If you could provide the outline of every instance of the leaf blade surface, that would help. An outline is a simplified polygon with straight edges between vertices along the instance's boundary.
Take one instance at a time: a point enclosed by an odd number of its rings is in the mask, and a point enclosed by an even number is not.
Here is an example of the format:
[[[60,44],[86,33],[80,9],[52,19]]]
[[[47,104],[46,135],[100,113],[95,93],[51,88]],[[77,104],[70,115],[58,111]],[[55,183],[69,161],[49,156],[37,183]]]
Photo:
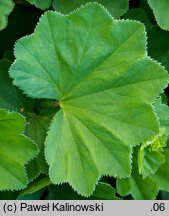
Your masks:
[[[11,66],[10,74],[14,79],[14,83],[23,90],[30,96],[36,98],[44,98],[57,100],[61,109],[53,118],[46,140],[46,157],[47,161],[50,166],[50,177],[53,183],[57,183],[69,182],[81,195],[89,195],[93,192],[95,184],[101,175],[109,175],[121,177],[125,177],[130,175],[131,163],[131,147],[145,141],[148,138],[157,134],[159,129],[157,120],[151,104],[156,96],[165,88],[168,80],[168,75],[164,68],[146,56],[146,37],[143,25],[134,21],[114,20],[101,5],[94,3],[82,7],[70,15],[65,16],[55,12],[47,12],[42,17],[33,34],[18,41],[15,48],[16,62]]]
[[[20,189],[26,186],[27,182],[27,178],[24,166],[27,162],[35,156],[37,152],[37,148],[35,144],[33,143],[27,138],[22,134],[25,122],[24,118],[20,115],[15,113],[9,113],[6,111],[1,109],[0,112],[0,159],[1,157],[0,164],[0,174],[1,178],[0,185],[0,190],[7,190]]]

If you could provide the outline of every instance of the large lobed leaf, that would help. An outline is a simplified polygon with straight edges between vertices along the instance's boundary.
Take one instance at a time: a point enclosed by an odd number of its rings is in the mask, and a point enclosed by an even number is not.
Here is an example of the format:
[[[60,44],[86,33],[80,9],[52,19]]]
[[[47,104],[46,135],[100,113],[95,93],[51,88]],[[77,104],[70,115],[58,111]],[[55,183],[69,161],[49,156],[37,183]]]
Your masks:
[[[27,184],[27,178],[24,166],[30,159],[35,156],[37,152],[37,148],[35,144],[33,143],[22,134],[25,123],[25,122],[24,118],[20,115],[15,113],[10,113],[6,111],[1,109],[0,112],[0,190],[20,189],[25,187]]]
[[[131,147],[140,143],[157,134],[159,130],[157,121],[151,104],[153,100],[162,90],[166,86],[168,79],[168,74],[161,66],[146,56],[146,36],[143,25],[134,21],[114,20],[100,4],[89,4],[66,16],[60,14],[56,12],[47,12],[42,16],[34,34],[21,39],[17,43],[15,47],[15,52],[16,60],[10,70],[10,74],[14,79],[14,83],[32,97],[39,98],[55,99],[60,106],[60,111],[56,113],[52,121],[46,140],[46,157],[47,161],[50,166],[50,177],[53,183],[69,182],[77,191],[83,195],[87,195],[91,194],[98,179],[102,175],[110,175],[120,177],[124,177],[130,175],[131,163]]]
[[[0,0],[0,30],[4,29],[6,27],[7,23],[7,17],[12,11],[14,7],[14,2],[11,0]]]

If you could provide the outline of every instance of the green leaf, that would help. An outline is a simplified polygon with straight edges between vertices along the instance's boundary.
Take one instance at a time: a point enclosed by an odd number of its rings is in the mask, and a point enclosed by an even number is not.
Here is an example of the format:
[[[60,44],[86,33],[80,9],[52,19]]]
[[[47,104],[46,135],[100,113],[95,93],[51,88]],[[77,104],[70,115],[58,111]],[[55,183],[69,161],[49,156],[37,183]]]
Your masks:
[[[131,188],[131,183],[129,178],[125,178],[127,179],[117,179],[116,181],[116,185],[117,191],[121,196],[125,196],[129,194],[130,194]]]
[[[98,1],[92,0],[54,0],[53,3],[53,7],[55,10],[60,12],[64,14],[68,14],[73,11],[75,10],[82,5],[84,5],[90,2],[96,2],[105,6],[114,18],[117,18],[121,16],[127,11],[129,7],[128,4],[128,0],[113,0],[109,1],[105,0],[96,0]]]
[[[169,137],[169,106],[163,103],[162,104],[162,100],[163,99],[159,98],[154,102],[155,109],[157,113],[159,119],[160,125],[163,129],[164,127],[164,131],[167,137],[168,135]]]
[[[165,158],[163,154],[163,151],[165,151],[164,147],[166,147],[167,140],[169,133],[169,132],[166,126],[166,122],[169,122],[169,107],[165,104],[163,104],[161,98],[159,97],[154,103],[154,107],[159,119],[160,126],[160,130],[158,134],[155,136],[147,140],[146,142],[142,143],[140,148],[138,152],[138,163],[139,173],[143,175],[143,179],[144,178],[151,174],[154,174],[160,166],[164,163],[165,163]]]
[[[166,145],[167,137],[164,130],[160,128],[160,130],[159,134],[158,134],[145,142],[141,144],[141,146],[138,152],[138,162],[139,174],[142,174],[144,178],[151,174],[155,173],[160,166],[165,162],[165,159],[162,153],[161,152],[165,149],[163,149]]]
[[[96,188],[94,192],[91,197],[87,198],[93,200],[115,200],[120,199],[115,196],[115,194],[116,192],[114,188],[109,185],[110,184],[100,182]]]
[[[148,149],[144,149],[143,151],[142,149],[143,153],[143,154],[141,158],[140,159],[140,155],[142,152],[138,152],[140,153],[139,156],[139,160],[140,162],[138,163],[139,167],[139,173],[143,175],[143,178],[147,177],[149,175],[155,173],[160,166],[164,163],[165,163],[165,159],[163,155],[159,152],[155,151],[154,152],[150,152]]]
[[[169,42],[168,44],[169,32],[167,31],[165,31],[161,29],[157,26],[154,26],[148,33],[148,49],[149,55],[153,58],[157,60],[169,71]],[[160,44],[159,42],[160,40]]]
[[[169,147],[168,147],[166,148],[165,149],[164,154],[166,162],[159,168],[155,174],[150,176],[152,180],[156,182],[158,186],[158,187],[160,190],[164,190],[169,191]]]
[[[138,5],[138,7],[143,9],[146,13],[149,19],[152,24],[156,24],[156,22],[153,12],[148,3],[147,0],[139,0]]]
[[[75,192],[72,189],[68,184],[61,185],[55,186],[51,184],[51,182],[48,177],[42,177],[41,176],[37,179],[33,181],[35,182],[30,183],[28,187],[21,191],[17,199],[35,199],[39,198],[40,200],[40,197],[44,191],[47,186],[48,186],[49,193],[46,198],[46,199],[51,200],[51,199],[54,200],[70,200],[68,199],[75,200],[81,200],[86,199],[91,200],[95,199],[96,200],[111,200],[118,199],[115,195],[115,190],[109,184],[100,182],[96,187],[95,191],[94,191],[93,195],[87,198],[79,195]]]
[[[26,0],[31,4],[32,4],[41,9],[44,10],[50,7],[52,3],[52,0]]]
[[[9,19],[7,27],[2,31],[0,31],[0,43],[1,41],[0,50],[0,55],[3,56],[3,55],[6,51],[7,50],[12,50],[13,53],[13,48],[16,41],[20,38],[28,34],[31,34],[33,31],[37,23],[39,18],[41,15],[41,11],[39,10],[33,10],[32,7],[28,7],[16,4],[13,10],[8,19]],[[14,27],[15,25],[15,29],[14,31]]]
[[[165,30],[169,30],[169,1],[167,0],[157,1],[159,0],[147,0],[148,2],[148,3],[153,11],[158,24],[161,28]]]
[[[151,104],[154,99],[162,90],[165,87],[168,80],[168,74],[160,65],[154,62],[146,56],[146,40],[145,31],[143,25],[134,21],[114,20],[103,7],[95,3],[83,7],[68,16],[64,16],[56,12],[46,12],[42,17],[38,25],[33,34],[19,40],[15,47],[15,52],[16,60],[10,70],[10,74],[14,79],[14,83],[23,90],[30,96],[34,98],[40,98],[55,99],[61,108],[56,114],[53,119],[46,140],[46,157],[47,161],[50,166],[50,177],[52,182],[58,184],[58,183],[69,182],[81,195],[89,195],[93,192],[95,183],[101,175],[109,175],[123,177],[130,175],[131,151],[131,146],[138,144],[157,134],[159,129],[157,121],[153,110]]]
[[[49,193],[47,197],[45,198],[48,200],[115,200],[119,199],[115,196],[115,189],[109,185],[110,184],[100,182],[96,187],[95,191],[94,192],[91,196],[87,197],[84,197],[79,195],[74,191],[72,189],[68,184],[59,185],[57,186],[51,185],[49,188]]]
[[[0,108],[3,108],[12,111],[19,112],[23,114],[22,110],[28,109],[26,110],[28,111],[32,110],[34,105],[34,101],[32,99],[25,96],[24,96],[18,88],[12,84],[12,80],[9,76],[8,72],[11,65],[11,62],[7,60],[3,59],[4,60],[0,60],[0,84],[1,88],[0,95]]]
[[[21,191],[20,194],[19,194],[17,199],[22,200],[29,199],[33,200],[38,199],[40,199],[40,197],[44,191],[43,189],[47,186],[51,184],[51,183],[48,177],[39,177],[39,178],[35,180],[35,181],[28,185],[28,187]]]
[[[165,127],[164,121],[166,120],[167,122],[169,119],[169,109],[168,105],[167,105],[163,103],[162,102],[162,98],[160,97],[156,99],[154,103],[154,106],[160,122],[160,125],[163,127]],[[168,134],[169,136],[169,133]]]
[[[167,105],[162,103],[161,98],[159,98],[154,102],[154,106],[159,118],[159,122],[162,129],[160,129],[160,133],[143,143],[138,151],[138,161],[135,154],[133,162],[133,170],[130,178],[122,179],[117,179],[117,192],[123,196],[128,195],[130,192],[135,199],[154,199],[156,194],[157,194],[158,190],[169,190],[168,184],[169,178],[168,171],[169,163],[168,165],[169,159],[169,147],[166,148],[166,139],[169,134],[169,132],[166,128],[166,122],[168,122],[169,114],[169,109]],[[151,186],[147,186],[147,184],[150,185]]]
[[[41,198],[45,192],[45,188],[43,188],[33,193],[28,193],[27,195],[27,193],[21,196],[19,196],[15,199],[18,200],[41,200]],[[29,186],[28,187],[29,189]]]
[[[146,13],[142,8],[133,8],[135,9],[128,10],[127,13],[125,13],[123,17],[126,19],[136,20],[141,22],[145,24],[147,30],[150,30],[152,27],[152,25],[149,19],[149,18]]]
[[[148,200],[155,199],[158,192],[158,188],[155,182],[149,177],[144,178],[139,174],[137,166],[137,160],[136,155],[133,160],[133,167],[131,176],[125,179],[118,179],[117,184],[117,191],[120,195],[124,196],[129,194],[130,192],[132,196],[132,197],[137,200]]]
[[[0,30],[4,29],[6,27],[7,23],[7,17],[12,11],[14,7],[14,2],[11,0],[0,0]]]
[[[40,151],[39,152],[35,159],[34,159],[27,165],[28,177],[30,181],[31,181],[41,174],[42,173],[48,173],[48,167],[45,160],[44,153],[44,144],[46,135],[51,119],[50,117],[43,116],[39,116],[35,114],[33,114],[29,116],[31,117],[26,118],[28,119],[28,123],[25,130],[25,134],[37,143]],[[36,170],[35,168],[36,166]]]
[[[8,73],[9,68],[11,64],[11,62],[7,60],[1,60],[0,63],[0,84],[1,88],[0,95],[0,107],[3,108],[7,109],[11,111],[18,111],[20,106],[20,101],[17,92],[16,88],[12,85],[12,80],[9,78]]]
[[[147,141],[143,144],[138,152],[138,161],[134,157],[133,166],[133,170],[132,174],[130,178],[117,180],[117,190],[119,194],[124,196],[131,193],[134,199],[151,199],[150,195],[148,196],[148,194],[154,193],[155,196],[159,189],[164,190],[169,190],[168,183],[169,178],[168,171],[168,148],[165,147],[166,143],[166,139],[169,134],[169,132],[166,128],[166,122],[168,122],[169,114],[169,109],[167,105],[162,103],[161,98],[158,98],[154,103],[155,109],[158,115],[160,124],[161,130],[160,128],[160,133],[150,140]],[[151,183],[152,188],[150,187],[146,194],[139,194],[139,190],[144,192],[143,184],[149,184]],[[136,170],[138,166],[139,170]],[[138,188],[136,188],[136,183],[137,185]],[[153,199],[156,197],[151,197]]]
[[[0,84],[1,88],[0,95],[0,107],[12,111],[16,111],[21,113],[26,117],[27,121],[27,123],[25,127],[25,134],[35,142],[38,146],[40,151],[39,151],[38,155],[34,159],[30,161],[26,167],[27,168],[28,176],[29,180],[33,180],[35,178],[41,173],[46,173],[48,172],[48,168],[45,160],[44,153],[44,144],[46,135],[51,119],[51,118],[48,111],[48,116],[44,116],[38,115],[34,112],[35,101],[31,99],[26,97],[20,93],[16,87],[12,85],[12,80],[9,78],[8,71],[11,64],[10,61],[6,60],[2,60],[1,62],[0,60]],[[38,107],[40,106],[40,102],[39,101]],[[33,168],[36,167],[36,169]]]
[[[25,171],[24,165],[31,159],[35,156],[37,152],[37,148],[35,144],[33,143],[27,138],[22,134],[25,123],[25,122],[24,118],[20,115],[15,113],[9,113],[4,110],[1,109],[0,112],[0,180],[0,190],[8,190],[19,189],[24,188],[27,184],[27,177]]]

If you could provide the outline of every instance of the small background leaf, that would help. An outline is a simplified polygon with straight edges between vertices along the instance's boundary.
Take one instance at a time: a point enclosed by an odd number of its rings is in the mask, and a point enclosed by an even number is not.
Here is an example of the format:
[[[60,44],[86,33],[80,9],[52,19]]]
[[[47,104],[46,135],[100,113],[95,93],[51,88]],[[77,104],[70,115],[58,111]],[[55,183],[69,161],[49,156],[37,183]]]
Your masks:
[[[31,181],[41,174],[39,173],[44,173],[48,174],[48,167],[45,160],[44,153],[44,144],[46,136],[47,131],[50,123],[51,122],[51,118],[46,116],[39,116],[35,114],[31,114],[31,116],[27,118],[28,120],[27,126],[25,130],[25,134],[37,143],[40,151],[36,158],[31,161],[30,162],[27,166],[28,177],[30,181]],[[36,170],[35,168],[36,166]]]
[[[157,26],[154,26],[148,33],[148,51],[150,56],[155,59],[162,63],[162,64],[169,72],[169,44],[168,40],[169,36],[169,32],[161,29]]]
[[[17,87],[12,84],[12,80],[9,76],[8,71],[11,64],[11,62],[7,60],[4,59],[0,61],[0,84],[1,88],[0,95],[0,107],[12,111],[18,112],[22,114],[26,117],[27,121],[27,123],[25,129],[25,135],[26,135],[30,138],[37,144],[39,148],[39,152],[37,156],[26,165],[29,180],[31,181],[35,178],[41,173],[47,173],[48,171],[48,167],[45,160],[44,153],[44,143],[46,135],[51,119],[52,113],[56,111],[51,107],[49,111],[47,107],[47,110],[42,107],[41,101],[36,101],[27,97],[21,93],[21,92]],[[39,109],[42,112],[46,111],[44,112],[46,113],[39,113]],[[38,106],[38,110],[36,110],[37,108]]]
[[[146,13],[142,8],[135,8],[137,9],[132,9],[127,11],[124,15],[123,17],[126,19],[135,20],[137,20],[145,24],[147,30],[150,30],[153,26],[150,21],[149,18]]]
[[[52,0],[27,0],[28,2],[43,10],[44,10],[50,7],[52,3]]]
[[[48,177],[42,177],[40,176],[39,178],[35,179],[35,181],[28,185],[28,187],[20,192],[19,196],[16,198],[19,200],[39,200],[44,192],[45,191],[45,187],[51,184],[51,183]]]
[[[169,110],[168,106],[162,103],[161,97],[158,97],[154,103],[154,106],[159,118],[160,127],[164,129],[164,135],[164,141],[160,134],[155,136],[160,142],[162,148],[159,149],[159,151],[151,151],[148,149],[150,140],[141,145],[137,159],[137,152],[134,153],[133,168],[132,172],[131,177],[124,179],[117,179],[117,191],[120,195],[124,196],[130,193],[134,199],[155,199],[156,196],[159,190],[164,190],[169,191],[168,183],[169,181],[169,174],[168,170],[169,164],[169,150],[168,145],[166,148],[167,142],[167,138],[169,134],[168,128]],[[138,169],[139,166],[139,171]]]
[[[20,106],[20,101],[17,92],[16,88],[12,85],[12,80],[9,78],[8,73],[9,68],[11,64],[11,62],[7,60],[1,60],[0,63],[0,84],[1,88],[0,95],[0,107],[12,111],[18,111]]]
[[[1,31],[0,32],[0,56],[3,56],[6,51],[11,49],[13,54],[13,49],[14,45],[18,39],[28,34],[31,34],[33,31],[35,27],[42,12],[42,11],[39,10],[35,8],[35,9],[31,7],[27,7],[16,5],[15,6],[15,7],[8,19],[8,24],[6,28]],[[14,31],[14,27],[15,25],[15,29]],[[3,0],[5,1],[7,0]]]
[[[52,185],[52,184],[48,177],[40,176],[30,184],[30,185],[20,193],[17,199],[32,199],[30,200],[40,199],[43,194],[44,199],[51,200],[81,200],[85,199],[92,200],[109,200],[120,199],[115,196],[115,190],[109,184],[100,182],[96,187],[96,188],[92,196],[88,197],[87,198],[79,195],[67,184],[59,185]],[[45,195],[45,193],[46,194],[46,198]],[[45,192],[46,189],[46,193]]]
[[[165,163],[165,159],[162,153],[155,151],[150,152],[149,149],[146,148],[146,149],[141,150],[144,151],[143,154],[142,158],[140,158],[140,165],[138,162],[139,170],[140,168],[139,173],[140,174],[142,174],[143,178],[146,178],[148,175],[153,174],[154,174],[161,165]],[[142,153],[140,152],[139,152],[140,154]]]
[[[14,7],[14,2],[11,0],[0,0],[0,30],[4,29],[6,27],[7,23],[7,17],[12,11]]]
[[[117,18],[123,15],[128,9],[128,0],[92,0],[54,0],[53,2],[53,6],[55,10],[65,14],[68,14],[73,11],[80,7],[80,6],[90,2],[96,2],[101,4],[107,8],[108,10],[114,18]]]
[[[152,10],[149,5],[147,1],[148,0],[139,0],[138,3],[138,7],[143,9],[146,13],[149,18],[149,19],[152,24],[152,25],[156,25],[157,24]]]
[[[132,173],[130,177],[125,179],[118,179],[117,184],[117,191],[120,195],[124,196],[129,194],[130,193],[134,199],[139,200],[150,200],[155,199],[158,192],[158,188],[155,182],[148,177],[144,179],[143,178],[141,175],[140,176],[138,171],[137,164],[137,160],[134,156]]]
[[[88,197],[84,197],[79,195],[67,184],[60,185],[56,186],[55,185],[51,185],[49,189],[49,193],[47,197],[45,198],[48,200],[85,200],[115,200],[119,199],[115,196],[115,189],[110,186],[109,184],[100,182],[96,187],[95,191],[94,192],[91,196]]]
[[[155,0],[147,0],[154,13],[156,19],[158,24],[161,28],[165,30],[169,30],[169,1],[167,0],[159,0],[161,1]]]
[[[6,190],[19,189],[24,188],[27,184],[27,179],[25,170],[24,165],[31,159],[35,156],[37,152],[37,148],[35,144],[34,144],[24,136],[22,134],[24,128],[25,122],[24,118],[20,115],[15,113],[9,113],[4,110],[0,110],[0,175],[1,179],[0,184],[0,190]]]
[[[153,181],[157,184],[160,190],[164,190],[169,192],[169,170],[168,172],[169,164],[169,147],[167,147],[164,152],[164,154],[166,162],[159,168],[155,174],[150,176]]]

